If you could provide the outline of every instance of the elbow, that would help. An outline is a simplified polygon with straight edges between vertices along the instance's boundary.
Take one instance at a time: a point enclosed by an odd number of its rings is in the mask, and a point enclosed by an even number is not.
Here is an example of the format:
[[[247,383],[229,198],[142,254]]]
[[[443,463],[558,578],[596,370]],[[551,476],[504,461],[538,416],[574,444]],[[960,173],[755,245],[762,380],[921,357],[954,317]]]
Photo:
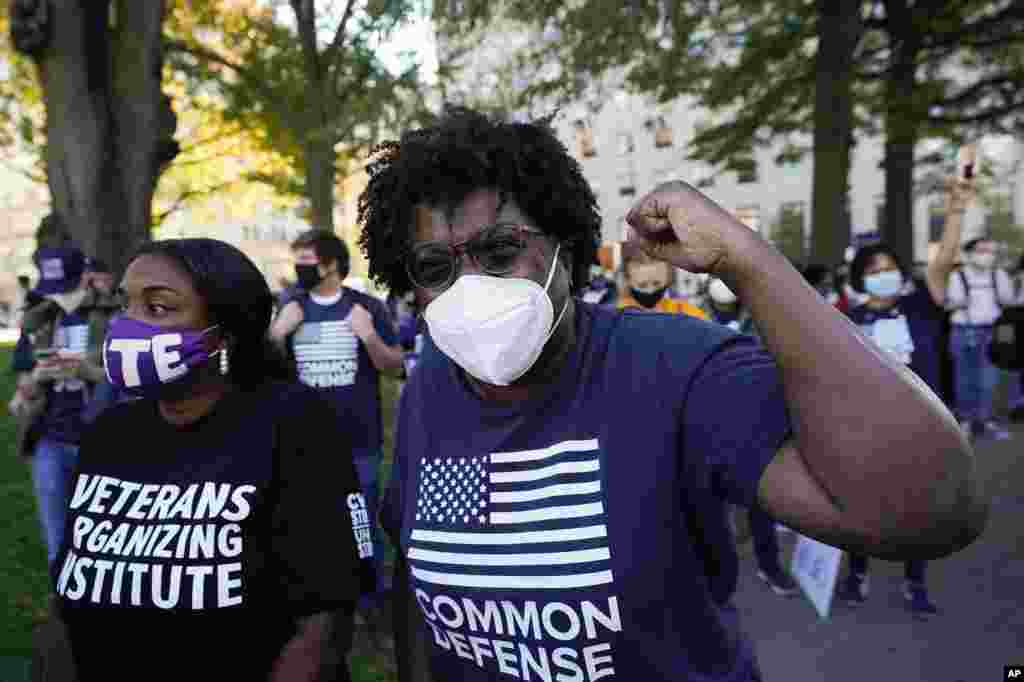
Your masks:
[[[981,491],[979,481],[973,476],[969,476],[963,480],[948,504],[935,500],[927,511],[913,511],[914,516],[919,522],[911,521],[908,515],[874,535],[872,553],[879,558],[902,561],[911,560],[934,560],[944,558],[966,549],[982,536],[987,526],[990,512],[990,500]]]

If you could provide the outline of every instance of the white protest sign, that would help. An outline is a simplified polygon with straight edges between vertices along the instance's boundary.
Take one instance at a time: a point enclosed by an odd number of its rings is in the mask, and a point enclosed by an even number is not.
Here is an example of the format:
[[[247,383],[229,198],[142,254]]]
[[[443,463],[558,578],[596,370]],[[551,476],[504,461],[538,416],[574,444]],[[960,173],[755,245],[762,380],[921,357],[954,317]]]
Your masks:
[[[792,557],[791,573],[819,614],[822,619],[827,619],[833,596],[842,556],[842,550],[820,542],[811,538],[798,534]]]

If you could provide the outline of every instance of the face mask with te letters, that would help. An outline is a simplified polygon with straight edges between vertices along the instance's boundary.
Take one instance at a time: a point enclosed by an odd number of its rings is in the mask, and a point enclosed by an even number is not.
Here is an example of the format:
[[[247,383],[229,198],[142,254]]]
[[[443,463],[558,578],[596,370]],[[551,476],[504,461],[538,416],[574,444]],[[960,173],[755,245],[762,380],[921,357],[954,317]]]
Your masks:
[[[159,398],[166,395],[169,388],[188,385],[188,379],[217,352],[208,350],[206,334],[217,326],[202,331],[174,329],[152,325],[126,317],[118,317],[111,322],[104,345],[104,363],[107,377],[111,384],[134,396],[146,398]]]
[[[555,273],[560,245],[558,244],[544,288],[528,278],[502,277],[483,275],[463,275],[446,291],[428,305],[424,315],[433,341],[443,353],[473,377],[491,385],[506,386],[523,376],[536,362],[567,309],[568,298],[555,323],[552,302],[547,292]]]

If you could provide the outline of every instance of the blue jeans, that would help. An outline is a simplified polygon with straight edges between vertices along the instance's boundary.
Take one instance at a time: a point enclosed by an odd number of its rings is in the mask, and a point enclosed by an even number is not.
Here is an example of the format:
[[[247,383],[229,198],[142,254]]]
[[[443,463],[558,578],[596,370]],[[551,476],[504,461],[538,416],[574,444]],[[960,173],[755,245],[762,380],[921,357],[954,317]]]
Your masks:
[[[40,520],[47,549],[48,562],[51,564],[56,560],[63,538],[71,477],[78,458],[79,447],[43,437],[37,444],[32,459],[32,474]]]
[[[379,480],[379,469],[382,457],[381,449],[371,449],[369,450],[358,450],[354,452],[353,458],[362,493],[365,499],[368,513],[371,523],[374,553],[373,559],[376,575],[376,587],[375,592],[379,592],[381,583],[382,569],[383,538],[378,518]]]
[[[992,326],[976,325],[953,325],[950,340],[950,350],[953,362],[956,408],[960,419],[966,421],[984,421],[992,418],[993,412],[993,395],[1000,377],[1000,370],[991,363],[987,354],[987,347],[992,338]]]

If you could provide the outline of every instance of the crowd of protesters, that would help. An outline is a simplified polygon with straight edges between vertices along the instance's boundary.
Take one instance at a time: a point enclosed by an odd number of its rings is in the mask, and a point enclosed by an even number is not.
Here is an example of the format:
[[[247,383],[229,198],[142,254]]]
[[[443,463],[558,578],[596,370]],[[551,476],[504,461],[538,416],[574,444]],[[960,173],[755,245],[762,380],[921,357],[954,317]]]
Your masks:
[[[761,680],[759,667],[732,603],[738,577],[734,509],[746,510],[761,580],[780,597],[799,592],[781,561],[777,531],[790,528],[851,553],[838,598],[853,606],[867,599],[868,556],[906,563],[905,605],[917,618],[938,614],[925,586],[925,562],[961,550],[981,534],[988,510],[972,479],[970,438],[1006,438],[992,407],[998,372],[984,352],[1001,309],[1021,297],[1014,278],[996,267],[997,244],[981,237],[961,246],[961,216],[973,193],[971,182],[950,182],[943,245],[920,279],[884,243],[862,247],[842,266],[796,268],[758,235],[685,183],[665,183],[639,200],[628,216],[631,236],[610,260],[600,249],[600,219],[593,191],[547,122],[508,124],[456,108],[435,125],[376,148],[358,218],[371,278],[389,292],[386,301],[344,285],[350,266],[349,248],[334,234],[312,231],[293,242],[296,278],[276,297],[249,258],[221,241],[189,238],[151,243],[134,255],[116,287],[108,268],[85,257],[53,223],[41,227],[35,261],[40,277],[26,302],[15,363],[19,386],[9,408],[19,421],[19,451],[30,459],[54,588],[53,611],[64,624],[80,681],[128,678],[110,671],[108,641],[118,641],[119,670],[160,663],[159,679],[344,679],[353,622],[379,623],[385,590],[395,608],[393,650],[403,680],[494,680],[536,672],[538,679]],[[404,378],[395,427],[393,469],[384,495],[378,482],[385,436],[380,378]],[[680,270],[704,276],[697,296],[684,297],[675,284]],[[382,528],[396,549],[395,575],[384,576]],[[170,641],[188,653],[167,659]],[[1012,399],[1024,404],[1018,375]]]

